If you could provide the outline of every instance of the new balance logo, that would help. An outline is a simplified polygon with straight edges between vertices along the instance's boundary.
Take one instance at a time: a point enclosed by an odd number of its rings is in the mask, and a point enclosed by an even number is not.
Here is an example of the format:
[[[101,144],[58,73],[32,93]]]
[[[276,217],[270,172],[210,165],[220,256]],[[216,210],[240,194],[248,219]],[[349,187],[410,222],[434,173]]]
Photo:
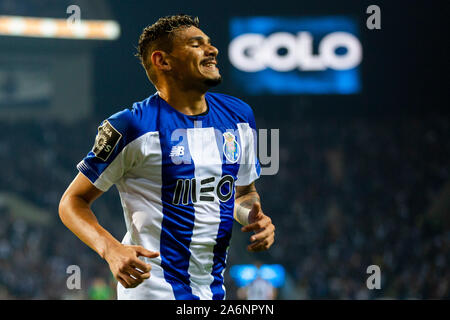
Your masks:
[[[169,156],[172,157],[176,156],[180,157],[184,155],[184,146],[173,146],[172,148]]]

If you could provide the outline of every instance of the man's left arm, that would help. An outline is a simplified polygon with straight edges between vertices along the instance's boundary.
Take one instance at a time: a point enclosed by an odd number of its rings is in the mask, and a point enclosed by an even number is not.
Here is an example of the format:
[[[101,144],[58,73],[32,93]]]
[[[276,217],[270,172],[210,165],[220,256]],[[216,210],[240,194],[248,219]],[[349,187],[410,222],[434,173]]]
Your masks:
[[[234,216],[236,221],[237,221],[244,226],[240,230],[244,232],[254,231],[254,235],[250,237],[251,244],[247,248],[248,251],[256,252],[266,250],[270,248],[274,242],[275,232],[275,227],[272,222],[271,218],[264,214],[261,208],[260,198],[253,181],[249,186],[236,186],[235,201]]]

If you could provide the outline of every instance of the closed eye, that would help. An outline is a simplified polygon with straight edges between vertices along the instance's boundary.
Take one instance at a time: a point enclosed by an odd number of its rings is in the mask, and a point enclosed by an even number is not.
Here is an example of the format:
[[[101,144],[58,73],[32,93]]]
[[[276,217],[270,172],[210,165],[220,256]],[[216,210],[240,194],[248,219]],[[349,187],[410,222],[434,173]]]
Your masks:
[[[211,42],[210,38],[206,37],[205,39],[203,36],[195,36],[188,39],[188,43],[190,43],[192,47],[193,47],[197,48],[206,43],[207,44],[211,45]]]

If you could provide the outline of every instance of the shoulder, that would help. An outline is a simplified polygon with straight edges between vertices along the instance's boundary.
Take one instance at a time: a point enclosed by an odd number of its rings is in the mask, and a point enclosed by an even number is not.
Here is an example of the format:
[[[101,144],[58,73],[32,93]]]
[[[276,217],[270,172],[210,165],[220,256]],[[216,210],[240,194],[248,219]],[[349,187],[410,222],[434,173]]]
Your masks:
[[[157,101],[153,95],[144,100],[133,103],[132,107],[124,109],[115,113],[102,122],[102,126],[108,123],[123,136],[129,141],[133,140],[147,132],[156,130],[155,120],[158,110],[158,105]]]
[[[208,92],[207,97],[211,99],[218,104],[222,106],[230,111],[241,115],[248,119],[254,119],[253,111],[249,104],[238,98],[233,96],[221,93],[214,93]]]

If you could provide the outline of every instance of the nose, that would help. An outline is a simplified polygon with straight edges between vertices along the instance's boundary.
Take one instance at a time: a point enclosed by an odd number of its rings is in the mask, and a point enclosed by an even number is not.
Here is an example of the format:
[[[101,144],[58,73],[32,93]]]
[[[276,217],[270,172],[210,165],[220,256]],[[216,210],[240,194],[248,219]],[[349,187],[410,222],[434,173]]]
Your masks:
[[[207,47],[206,52],[205,52],[207,56],[210,56],[211,55],[215,57],[218,55],[219,51],[216,47],[210,44]]]

